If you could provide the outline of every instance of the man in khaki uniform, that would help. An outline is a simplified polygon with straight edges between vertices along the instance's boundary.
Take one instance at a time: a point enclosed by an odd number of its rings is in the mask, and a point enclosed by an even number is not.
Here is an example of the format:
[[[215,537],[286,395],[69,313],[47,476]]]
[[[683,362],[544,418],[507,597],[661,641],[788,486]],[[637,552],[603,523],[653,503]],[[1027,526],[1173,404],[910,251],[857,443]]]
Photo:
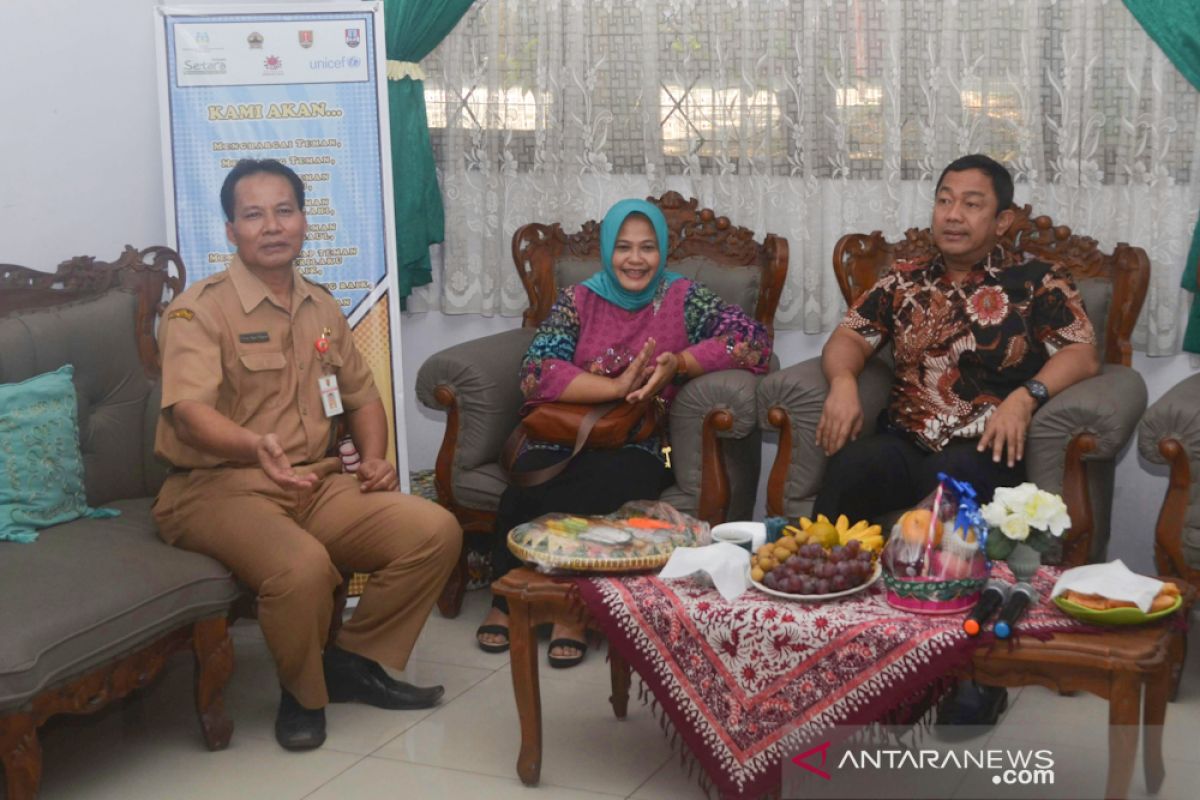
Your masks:
[[[155,450],[174,466],[153,508],[164,541],[218,558],[258,594],[258,619],[278,670],[282,693],[276,724],[276,739],[287,749],[308,749],[324,743],[326,702],[359,701],[386,708],[424,708],[438,702],[443,687],[416,687],[390,678],[379,663],[401,670],[459,552],[462,532],[451,513],[426,500],[399,493],[396,469],[385,459],[387,422],[379,394],[336,301],[324,288],[300,278],[292,265],[305,240],[304,186],[294,172],[277,161],[242,161],[229,173],[221,192],[228,237],[238,252],[226,271],[192,285],[169,306],[159,333],[163,365],[163,397]],[[352,618],[343,625],[336,642],[322,653],[331,618],[334,591],[341,581],[339,568],[372,574]],[[355,475],[342,473],[338,457],[327,458],[334,415],[341,408],[362,461]]]

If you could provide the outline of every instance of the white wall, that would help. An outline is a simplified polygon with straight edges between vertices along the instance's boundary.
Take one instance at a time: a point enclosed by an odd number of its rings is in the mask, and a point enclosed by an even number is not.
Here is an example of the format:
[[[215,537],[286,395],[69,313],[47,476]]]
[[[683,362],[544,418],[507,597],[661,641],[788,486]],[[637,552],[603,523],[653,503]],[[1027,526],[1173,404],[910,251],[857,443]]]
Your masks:
[[[0,100],[4,120],[0,127],[0,261],[52,270],[62,260],[81,253],[111,259],[128,243],[140,247],[165,241],[153,28],[153,0],[106,0],[100,4],[71,0],[3,0],[0,4]],[[406,398],[410,465],[415,469],[432,467],[442,432],[443,415],[418,407],[412,389],[413,375],[427,356],[444,347],[519,325],[517,319],[453,316],[431,313],[406,314],[403,321],[403,358],[408,376]],[[1152,569],[1152,529],[1166,484],[1162,470],[1140,461],[1132,444],[1118,466],[1111,555],[1142,571]],[[1152,400],[1200,366],[1192,356],[1151,359],[1137,353],[1134,364],[1146,379]],[[822,338],[781,330],[775,346],[784,365],[818,354]],[[773,440],[764,449],[764,466],[775,456]]]

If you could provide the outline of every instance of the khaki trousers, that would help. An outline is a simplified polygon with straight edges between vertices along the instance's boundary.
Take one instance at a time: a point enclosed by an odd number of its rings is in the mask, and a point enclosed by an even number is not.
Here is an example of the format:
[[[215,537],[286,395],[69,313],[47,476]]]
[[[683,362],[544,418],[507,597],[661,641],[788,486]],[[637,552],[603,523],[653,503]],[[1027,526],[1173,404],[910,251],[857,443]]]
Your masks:
[[[357,478],[340,472],[338,459],[328,459],[298,471],[313,471],[321,479],[307,498],[276,486],[259,467],[201,469],[168,477],[153,507],[162,538],[168,543],[218,559],[258,595],[258,620],[276,664],[281,684],[307,709],[328,704],[321,656],[331,619],[334,589],[342,582],[339,569],[372,575],[352,617],[342,626],[336,645],[399,670],[404,668],[420,631],[461,549],[461,528],[451,513],[427,500],[396,492],[361,492]]]

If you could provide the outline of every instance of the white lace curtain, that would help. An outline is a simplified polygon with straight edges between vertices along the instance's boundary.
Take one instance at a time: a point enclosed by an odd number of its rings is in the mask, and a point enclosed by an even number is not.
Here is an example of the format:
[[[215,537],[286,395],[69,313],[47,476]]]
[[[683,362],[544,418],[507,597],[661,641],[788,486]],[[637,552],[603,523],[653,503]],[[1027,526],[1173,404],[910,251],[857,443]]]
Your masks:
[[[1198,96],[1117,0],[487,0],[478,3],[425,63],[428,112],[447,211],[443,267],[436,283],[417,293],[411,306],[453,313],[518,314],[527,303],[510,258],[510,235],[526,221],[562,221],[568,230],[599,216],[617,199],[677,190],[758,233],[778,233],[790,239],[790,273],[776,325],[818,333],[835,325],[843,308],[829,262],[833,246],[844,232],[880,230],[893,239],[910,227],[928,226],[934,182],[945,163],[962,154],[984,151],[1008,165],[1017,181],[1017,199],[1111,248],[1121,240],[1145,247],[1153,264],[1152,281],[1136,340],[1152,355],[1177,352],[1186,299],[1177,287],[1200,202]]]

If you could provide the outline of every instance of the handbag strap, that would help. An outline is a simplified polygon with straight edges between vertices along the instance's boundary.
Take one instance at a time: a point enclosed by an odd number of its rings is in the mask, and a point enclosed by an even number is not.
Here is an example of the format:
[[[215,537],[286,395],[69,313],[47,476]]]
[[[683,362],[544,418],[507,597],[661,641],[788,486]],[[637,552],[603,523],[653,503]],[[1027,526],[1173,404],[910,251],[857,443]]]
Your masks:
[[[581,420],[572,452],[563,460],[539,469],[528,471],[517,471],[513,469],[520,448],[527,438],[522,426],[518,425],[507,439],[502,452],[502,462],[506,467],[511,484],[523,488],[542,484],[562,473],[568,465],[584,448],[591,431],[600,419],[619,405],[620,400],[594,406]]]

